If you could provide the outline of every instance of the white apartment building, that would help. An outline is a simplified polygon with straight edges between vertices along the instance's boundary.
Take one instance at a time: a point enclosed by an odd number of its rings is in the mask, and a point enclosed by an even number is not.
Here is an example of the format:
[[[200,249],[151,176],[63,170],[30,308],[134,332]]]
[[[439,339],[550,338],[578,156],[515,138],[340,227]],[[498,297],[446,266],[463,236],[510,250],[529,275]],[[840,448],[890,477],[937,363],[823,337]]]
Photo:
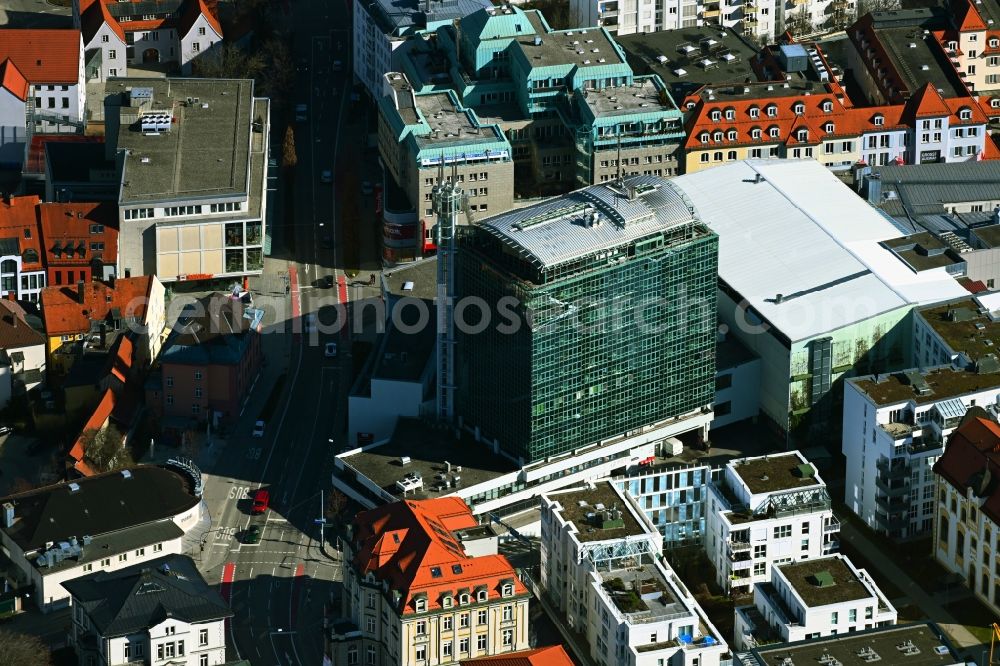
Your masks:
[[[153,79],[117,79],[108,83],[105,113],[108,158],[120,157],[118,276],[157,275],[163,283],[262,274],[264,253],[268,251],[266,175],[269,145],[269,99],[254,96],[253,81],[169,78]]]
[[[334,664],[363,664],[377,666],[439,666],[484,656],[501,655],[528,648],[530,594],[505,557],[497,554],[497,538],[489,528],[480,526],[465,503],[457,497],[448,497],[422,501],[404,500],[357,514],[349,541],[342,543],[344,592],[341,596],[341,619],[333,624],[327,655]]]
[[[826,486],[813,465],[798,451],[788,453],[735,460],[727,464],[721,478],[709,486],[706,525],[705,549],[717,573],[717,582],[726,592],[749,593],[754,584],[770,581],[772,566],[825,556],[836,550],[840,523],[834,516]]]
[[[118,571],[93,573],[68,582],[66,586],[72,594],[73,605],[70,640],[82,664],[100,663],[108,666],[168,663],[172,666],[211,666],[227,663],[225,623],[234,613],[218,594],[210,588],[188,556],[158,557],[141,565],[133,565]]]
[[[73,482],[56,484],[0,499],[3,520],[0,526],[0,549],[18,570],[18,586],[32,586],[34,603],[45,613],[64,607],[70,603],[70,594],[63,584],[84,575],[101,572],[113,572],[163,556],[181,553],[183,535],[195,527],[203,517],[203,503],[193,494],[191,481],[179,473],[163,468],[143,465],[126,470],[83,478]],[[131,508],[127,514],[119,510],[119,500]],[[116,498],[112,506],[106,502],[109,497]]]
[[[936,512],[935,492],[937,481],[932,468],[944,450],[946,441],[971,406],[996,404],[1000,394],[1000,375],[959,370],[949,365],[923,370],[912,369],[902,372],[853,378],[845,382],[842,451],[846,459],[845,504],[874,530],[895,539],[913,538],[930,532]]]
[[[570,0],[570,24],[576,26],[602,26],[615,35],[625,35],[637,33],[645,33],[699,26],[704,23],[700,12],[702,5],[696,0],[666,0],[666,2],[653,2],[653,0]]]
[[[934,469],[938,477],[937,506],[932,543],[933,556],[946,570],[960,575],[977,598],[986,604],[996,613],[1000,613],[1000,569],[996,555],[1000,546],[1000,513],[997,509],[1000,492],[996,480],[1000,474],[1000,431],[995,411],[991,416],[985,409],[973,408],[952,435],[944,452]]]
[[[591,659],[599,666],[660,666],[666,663],[690,666],[717,666],[729,647],[695,600],[661,555],[662,539],[655,527],[626,495],[607,482],[542,496],[541,527],[541,588],[572,630],[585,636]]]
[[[959,368],[974,369],[981,367],[992,372],[992,363],[998,353],[994,345],[1000,330],[1000,294],[982,294],[976,296],[947,301],[914,310],[913,322],[913,355],[915,363],[924,366],[951,364]]]
[[[735,608],[735,637],[737,650],[747,650],[769,642],[788,643],[862,631],[896,624],[898,613],[865,570],[856,568],[848,558],[838,555],[772,567],[770,582],[754,584],[754,604]]]

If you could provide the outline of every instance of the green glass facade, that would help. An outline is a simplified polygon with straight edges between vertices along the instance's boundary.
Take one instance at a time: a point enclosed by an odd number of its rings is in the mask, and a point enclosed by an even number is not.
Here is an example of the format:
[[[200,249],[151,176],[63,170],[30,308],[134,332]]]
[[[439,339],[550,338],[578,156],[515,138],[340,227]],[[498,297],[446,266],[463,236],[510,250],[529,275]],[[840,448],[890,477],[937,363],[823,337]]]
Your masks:
[[[497,237],[476,226],[459,229],[458,282],[460,298],[481,297],[493,312],[493,320],[481,332],[460,332],[458,411],[468,426],[479,427],[484,438],[497,439],[504,453],[529,464],[712,404],[714,391],[716,315],[717,236],[702,224],[694,221],[544,267],[526,260]],[[517,300],[517,308],[498,305],[505,296]],[[514,312],[518,331],[507,331]],[[464,320],[477,323],[469,314]]]

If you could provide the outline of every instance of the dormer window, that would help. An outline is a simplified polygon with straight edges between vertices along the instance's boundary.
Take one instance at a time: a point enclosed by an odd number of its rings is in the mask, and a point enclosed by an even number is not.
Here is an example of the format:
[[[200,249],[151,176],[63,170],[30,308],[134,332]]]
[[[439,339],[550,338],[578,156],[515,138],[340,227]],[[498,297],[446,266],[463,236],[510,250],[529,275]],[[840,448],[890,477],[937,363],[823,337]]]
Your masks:
[[[768,117],[777,117],[778,108],[774,105],[770,105],[766,107],[766,110]]]
[[[480,590],[477,594],[477,599],[480,603],[481,602],[487,601],[487,594],[486,590]]]
[[[502,596],[507,597],[513,596],[514,592],[514,586],[511,584],[505,584],[502,588]]]
[[[778,138],[779,136],[780,131],[778,127],[777,126],[773,126],[769,128],[768,132],[770,137],[774,138]]]
[[[831,101],[827,100],[825,100],[822,104],[822,111],[826,113],[828,113],[832,112],[833,106]]]
[[[884,117],[880,114],[876,114],[874,117],[873,121],[875,126],[880,126],[884,125]]]
[[[717,142],[721,142],[723,136],[721,131],[715,131],[713,135],[713,141]]]
[[[952,50],[956,50],[958,48],[958,44],[957,41],[949,41],[947,44],[948,49]]]
[[[834,123],[830,122],[829,122],[824,125],[824,131],[829,134],[833,134],[835,127]]]
[[[959,120],[971,120],[972,114],[971,109],[967,108],[968,107],[964,107],[959,110]]]
[[[753,128],[751,131],[751,135],[752,139],[757,140],[761,139],[762,133],[762,132],[760,128]]]
[[[750,107],[749,111],[749,115],[751,119],[755,119],[759,118],[760,111],[758,107],[754,106],[755,107]]]
[[[804,143],[808,138],[808,130],[804,129],[797,130],[797,140]]]
[[[709,142],[709,133],[703,131],[700,135],[700,139],[701,143],[706,144]]]
[[[447,608],[451,608],[453,604],[453,598],[450,596],[444,596],[442,599],[442,607]]]
[[[417,599],[415,602],[415,611],[419,613],[426,612],[427,608],[427,603],[426,599]]]
[[[793,107],[793,112],[797,115],[802,115],[805,109],[805,105],[800,102],[796,102]]]
[[[725,111],[725,116],[727,120],[734,120],[735,118],[735,113],[734,109],[728,107]]]
[[[735,141],[737,138],[737,133],[735,129],[730,129],[727,133],[727,140],[731,141]]]
[[[469,603],[470,598],[468,594],[466,593],[462,593],[459,598],[459,602],[461,605],[465,605]]]
[[[990,100],[990,104],[992,108],[1000,108],[1000,98],[995,97]]]
[[[717,109],[713,109],[710,114],[710,117],[712,121],[719,121],[721,118],[721,112]]]
[[[996,48],[1000,47],[1000,41],[996,38],[991,38],[989,41],[989,47],[992,48]]]

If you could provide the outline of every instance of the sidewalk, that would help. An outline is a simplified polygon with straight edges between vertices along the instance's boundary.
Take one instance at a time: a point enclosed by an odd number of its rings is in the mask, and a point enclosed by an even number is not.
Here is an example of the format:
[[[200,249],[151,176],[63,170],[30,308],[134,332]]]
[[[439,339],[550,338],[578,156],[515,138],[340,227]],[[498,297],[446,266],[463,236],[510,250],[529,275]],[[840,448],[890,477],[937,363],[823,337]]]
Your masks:
[[[885,553],[869,540],[863,532],[847,521],[841,521],[840,539],[851,543],[870,564],[875,569],[906,595],[912,603],[919,607],[926,617],[940,626],[948,635],[959,652],[966,651],[976,659],[980,657],[982,643],[952,616],[945,608],[926,592],[905,572],[898,567]]]

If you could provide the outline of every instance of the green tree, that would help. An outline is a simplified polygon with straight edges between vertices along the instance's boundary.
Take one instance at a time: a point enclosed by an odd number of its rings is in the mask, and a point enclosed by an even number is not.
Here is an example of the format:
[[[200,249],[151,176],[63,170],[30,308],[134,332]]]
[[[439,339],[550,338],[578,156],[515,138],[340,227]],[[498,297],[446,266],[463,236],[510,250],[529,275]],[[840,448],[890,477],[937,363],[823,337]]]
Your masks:
[[[0,666],[52,666],[51,652],[38,637],[14,632],[6,629],[0,629]]]
[[[104,429],[87,429],[82,435],[85,460],[96,472],[108,472],[126,468],[135,465],[131,453],[123,443],[124,438],[122,434],[114,424],[110,424]]]

